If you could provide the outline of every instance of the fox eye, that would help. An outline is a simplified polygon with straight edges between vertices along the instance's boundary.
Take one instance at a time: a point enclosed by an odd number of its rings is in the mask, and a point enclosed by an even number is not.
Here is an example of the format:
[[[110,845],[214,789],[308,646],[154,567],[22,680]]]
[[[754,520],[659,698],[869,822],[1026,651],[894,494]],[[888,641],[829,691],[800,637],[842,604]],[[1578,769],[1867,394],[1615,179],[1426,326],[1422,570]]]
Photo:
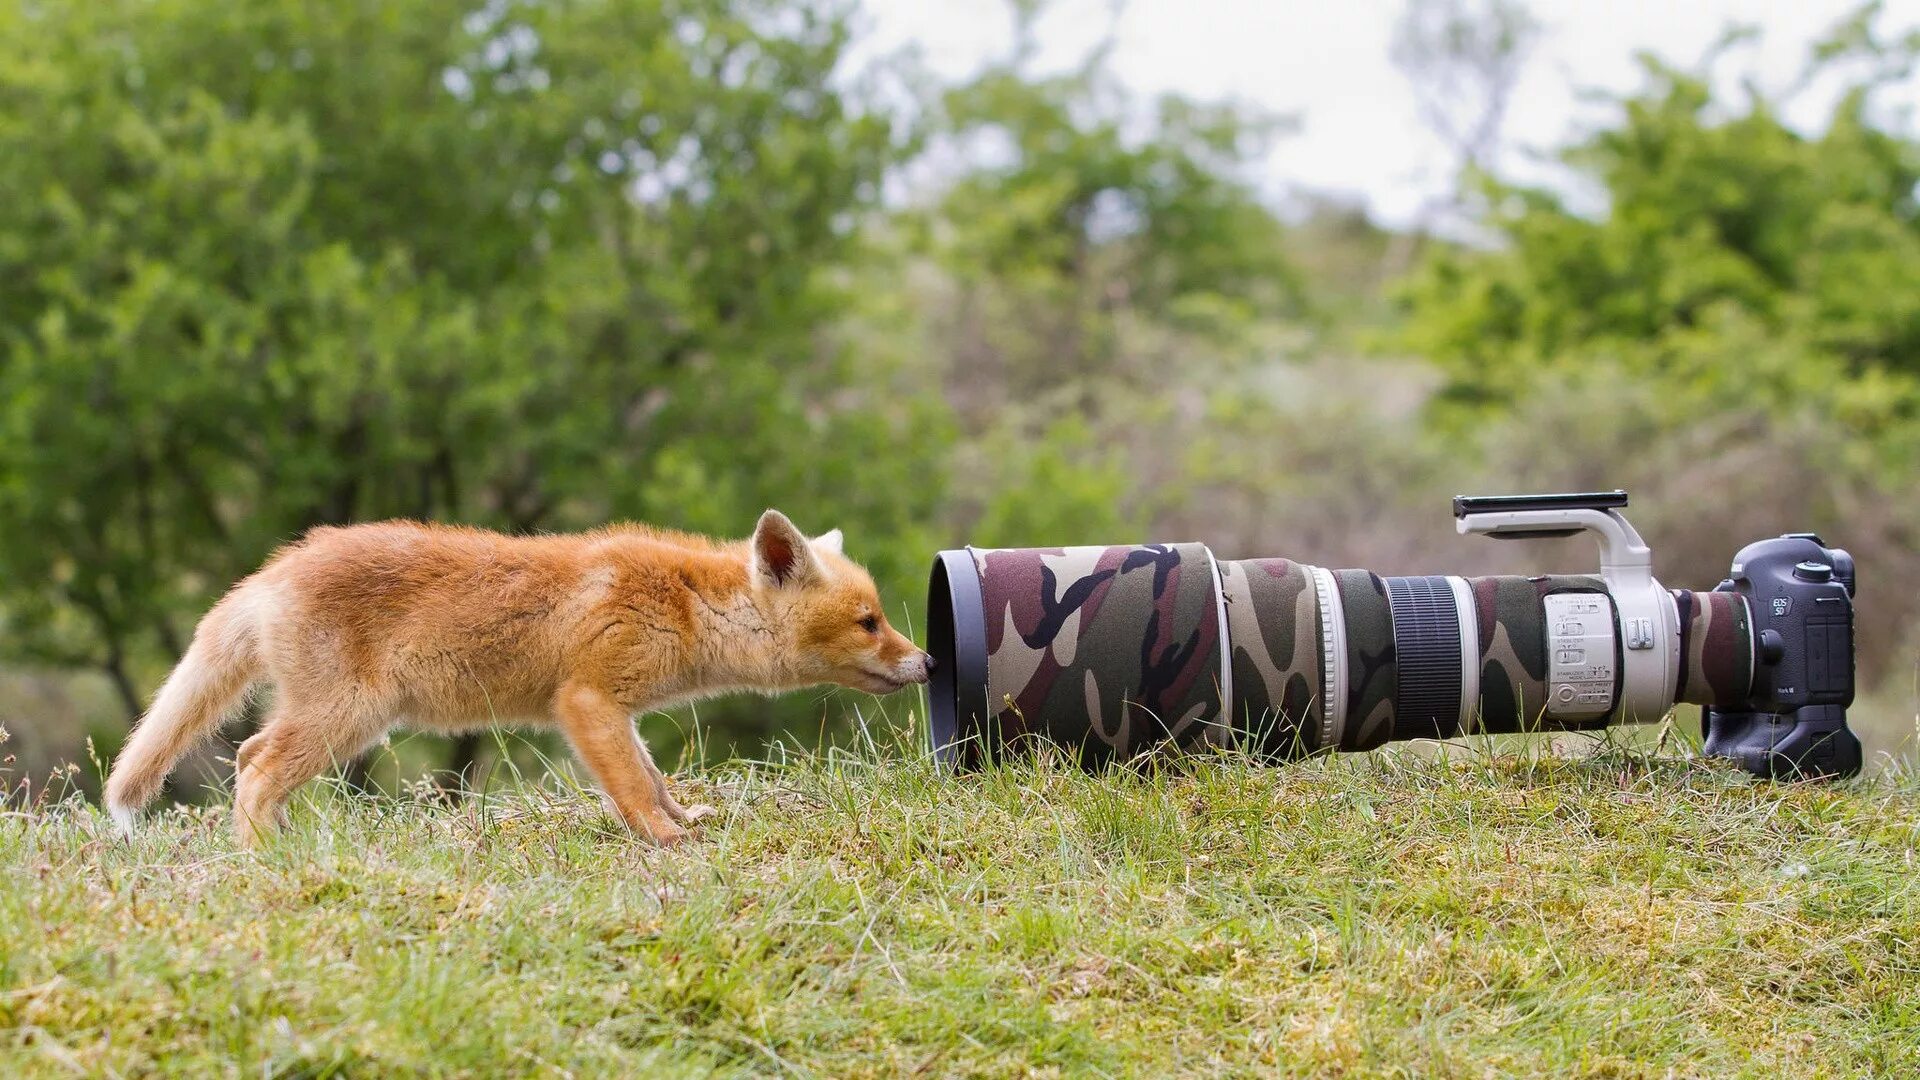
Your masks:
[[[862,630],[870,634],[877,632],[879,621],[878,617],[874,615],[868,615],[859,620],[858,624]]]

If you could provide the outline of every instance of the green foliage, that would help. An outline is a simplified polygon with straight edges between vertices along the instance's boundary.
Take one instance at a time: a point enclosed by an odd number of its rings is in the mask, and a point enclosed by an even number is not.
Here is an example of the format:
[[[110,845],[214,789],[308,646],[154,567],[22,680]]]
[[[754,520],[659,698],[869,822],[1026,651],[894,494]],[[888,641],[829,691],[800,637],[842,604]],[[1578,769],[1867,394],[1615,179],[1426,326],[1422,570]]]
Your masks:
[[[1488,182],[1486,223],[1501,237],[1497,251],[1442,249],[1432,255],[1405,292],[1410,347],[1444,364],[1451,376],[1447,397],[1472,407],[1511,404],[1539,373],[1613,361],[1631,377],[1664,380],[1689,409],[1732,394],[1779,402],[1815,392],[1871,432],[1912,417],[1920,371],[1920,238],[1920,142],[1872,123],[1873,95],[1887,71],[1858,75],[1821,131],[1807,136],[1785,125],[1777,102],[1754,90],[1739,104],[1716,99],[1709,87],[1712,66],[1695,74],[1643,57],[1647,87],[1620,102],[1620,120],[1565,152],[1564,161],[1606,195],[1607,207],[1598,217],[1575,213],[1553,194]],[[1820,50],[1808,76],[1849,73],[1837,60],[1866,51],[1880,59],[1911,54],[1912,42],[1878,44],[1856,24]]]
[[[1124,459],[1096,440],[1086,420],[1071,415],[1050,425],[1019,457],[1008,459],[991,479],[987,501],[970,534],[979,546],[1064,546],[1087,542],[1085,537],[1100,536],[1122,539],[1145,535],[1139,507],[1128,505],[1132,479]]]

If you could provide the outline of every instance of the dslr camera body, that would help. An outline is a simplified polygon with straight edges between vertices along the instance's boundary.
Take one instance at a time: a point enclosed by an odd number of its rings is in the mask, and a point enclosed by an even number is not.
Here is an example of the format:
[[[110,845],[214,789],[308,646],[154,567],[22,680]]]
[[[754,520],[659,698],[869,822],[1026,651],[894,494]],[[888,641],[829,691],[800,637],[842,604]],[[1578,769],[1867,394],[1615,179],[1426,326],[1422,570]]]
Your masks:
[[[1757,776],[1850,776],[1860,772],[1862,746],[1845,721],[1855,690],[1853,594],[1855,590],[1854,562],[1846,550],[1827,547],[1816,534],[1799,533],[1749,544],[1736,555],[1728,578],[1716,588],[1740,595],[1755,613],[1756,671],[1746,701],[1709,705],[1704,714],[1705,753],[1733,760]]]

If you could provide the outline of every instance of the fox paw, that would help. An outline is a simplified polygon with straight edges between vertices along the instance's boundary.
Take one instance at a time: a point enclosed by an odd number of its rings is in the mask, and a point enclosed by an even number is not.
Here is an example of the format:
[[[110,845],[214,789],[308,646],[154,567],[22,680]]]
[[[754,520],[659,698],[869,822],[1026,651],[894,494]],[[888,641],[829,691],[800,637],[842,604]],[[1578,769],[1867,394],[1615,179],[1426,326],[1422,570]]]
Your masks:
[[[663,848],[675,847],[690,838],[692,834],[688,830],[670,825],[650,827],[643,835],[656,846]]]
[[[711,805],[698,804],[684,808],[684,821],[689,824],[700,822],[717,814],[717,810]]]

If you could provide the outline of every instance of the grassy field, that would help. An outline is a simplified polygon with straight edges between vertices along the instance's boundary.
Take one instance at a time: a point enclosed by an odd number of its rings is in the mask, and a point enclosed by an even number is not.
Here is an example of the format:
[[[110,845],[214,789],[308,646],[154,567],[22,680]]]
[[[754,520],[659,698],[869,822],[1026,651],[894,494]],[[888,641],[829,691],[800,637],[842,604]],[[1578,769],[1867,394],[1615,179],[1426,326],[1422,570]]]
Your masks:
[[[78,797],[48,800],[0,818],[0,1076],[129,1075],[1222,1075],[1886,1076],[1920,1074],[1920,782],[1897,774],[1837,786],[1756,784],[1722,769],[1615,748],[1578,760],[1450,748],[1439,758],[1404,751],[1269,768],[1217,757],[1093,779],[1046,763],[950,779],[905,749],[869,746],[784,762],[716,768],[686,782],[724,813],[683,849],[653,852],[611,828],[592,796],[553,779],[447,805],[426,789],[383,798],[318,787],[283,840],[257,855],[234,850],[221,808],[152,816],[129,845]]]

